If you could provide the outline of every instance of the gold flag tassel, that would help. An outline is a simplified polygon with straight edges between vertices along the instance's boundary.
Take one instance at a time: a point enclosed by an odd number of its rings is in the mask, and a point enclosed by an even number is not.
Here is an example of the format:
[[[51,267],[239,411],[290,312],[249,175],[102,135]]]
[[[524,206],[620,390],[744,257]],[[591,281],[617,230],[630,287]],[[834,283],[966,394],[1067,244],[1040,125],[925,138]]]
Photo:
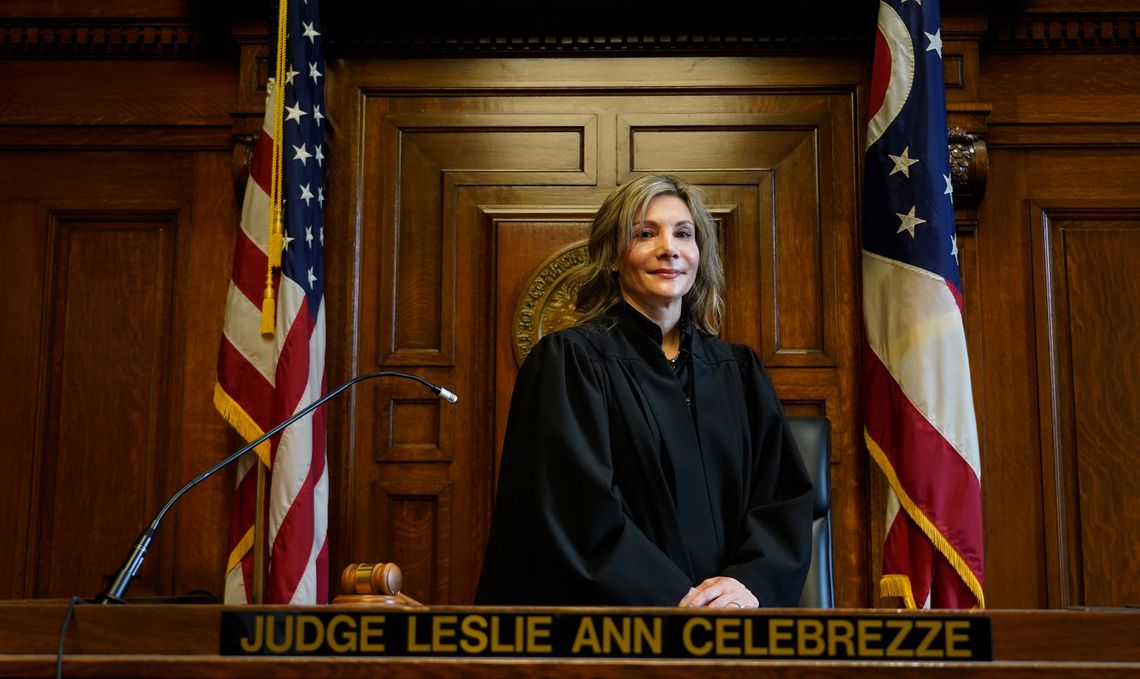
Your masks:
[[[287,15],[287,0],[280,0],[279,6],[273,105],[273,145],[271,171],[270,205],[266,284],[261,311],[260,330],[264,336],[270,337],[274,336],[276,315],[274,271],[280,268],[283,244],[282,195],[282,160],[285,84]]]

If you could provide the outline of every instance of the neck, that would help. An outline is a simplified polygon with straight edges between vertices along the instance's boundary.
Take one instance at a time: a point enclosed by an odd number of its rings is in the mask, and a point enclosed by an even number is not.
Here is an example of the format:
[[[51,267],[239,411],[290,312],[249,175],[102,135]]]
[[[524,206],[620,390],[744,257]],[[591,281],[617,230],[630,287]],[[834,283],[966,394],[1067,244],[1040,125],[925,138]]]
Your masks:
[[[643,305],[623,294],[625,301],[660,328],[662,336],[662,349],[666,356],[670,358],[676,355],[680,348],[680,321],[683,308],[682,300],[678,299],[662,305]]]

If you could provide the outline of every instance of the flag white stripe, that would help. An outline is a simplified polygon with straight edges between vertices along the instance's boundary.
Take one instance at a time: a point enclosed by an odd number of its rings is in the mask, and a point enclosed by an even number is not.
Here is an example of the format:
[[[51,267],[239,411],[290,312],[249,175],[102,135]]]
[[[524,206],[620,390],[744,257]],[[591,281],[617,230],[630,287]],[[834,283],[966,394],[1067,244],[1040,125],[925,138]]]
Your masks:
[[[950,444],[980,479],[980,456],[969,372],[963,368],[968,362],[961,312],[950,290],[941,278],[869,252],[864,252],[863,267],[865,324],[868,342],[913,405]]]
[[[255,180],[251,179],[247,185],[243,202],[243,208],[241,226],[247,237],[265,254],[268,250],[268,237],[270,197]]]
[[[273,348],[274,340],[263,336],[259,329],[260,309],[249,300],[231,280],[227,294],[226,307],[226,321],[223,331],[230,343],[240,355],[262,375],[271,386],[275,384],[276,361]]]

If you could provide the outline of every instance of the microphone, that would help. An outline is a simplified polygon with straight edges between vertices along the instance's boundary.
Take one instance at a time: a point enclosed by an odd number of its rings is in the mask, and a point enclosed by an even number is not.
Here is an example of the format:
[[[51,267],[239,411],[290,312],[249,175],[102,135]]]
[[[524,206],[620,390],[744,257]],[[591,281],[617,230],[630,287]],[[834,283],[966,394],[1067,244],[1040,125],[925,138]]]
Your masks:
[[[123,596],[132,579],[141,565],[147,550],[161,521],[174,504],[189,490],[301,418],[308,414],[354,384],[363,381],[381,377],[399,377],[416,381],[426,386],[442,399],[454,404],[459,398],[452,392],[412,374],[389,371],[381,371],[356,376],[318,399],[268,431],[258,438],[197,476],[171,496],[146,529],[140,534],[131,551],[116,572],[109,587],[94,600],[99,604],[126,603]]]

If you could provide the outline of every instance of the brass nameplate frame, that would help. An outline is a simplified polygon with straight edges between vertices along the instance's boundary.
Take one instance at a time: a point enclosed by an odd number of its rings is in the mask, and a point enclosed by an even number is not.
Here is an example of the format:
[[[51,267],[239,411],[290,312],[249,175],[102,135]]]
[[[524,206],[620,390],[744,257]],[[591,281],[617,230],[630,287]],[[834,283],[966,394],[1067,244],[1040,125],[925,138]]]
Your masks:
[[[710,611],[690,612],[670,609],[659,612],[535,611],[520,612],[427,610],[422,612],[300,609],[295,611],[246,609],[222,611],[219,654],[227,656],[361,656],[484,658],[504,657],[761,660],[992,661],[991,619],[980,615],[949,616],[925,613],[834,615]]]

